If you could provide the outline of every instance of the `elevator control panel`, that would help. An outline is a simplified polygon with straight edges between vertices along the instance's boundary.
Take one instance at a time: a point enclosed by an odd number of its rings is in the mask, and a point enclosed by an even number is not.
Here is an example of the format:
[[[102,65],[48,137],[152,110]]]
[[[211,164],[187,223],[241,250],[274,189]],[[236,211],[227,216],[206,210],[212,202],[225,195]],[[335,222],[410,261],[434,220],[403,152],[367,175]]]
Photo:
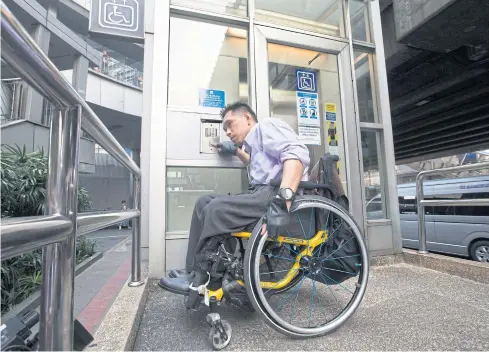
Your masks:
[[[221,121],[214,120],[208,121],[210,120],[201,120],[201,145],[200,152],[204,154],[217,154],[218,152],[216,146],[221,140],[220,136],[221,136],[222,125]]]

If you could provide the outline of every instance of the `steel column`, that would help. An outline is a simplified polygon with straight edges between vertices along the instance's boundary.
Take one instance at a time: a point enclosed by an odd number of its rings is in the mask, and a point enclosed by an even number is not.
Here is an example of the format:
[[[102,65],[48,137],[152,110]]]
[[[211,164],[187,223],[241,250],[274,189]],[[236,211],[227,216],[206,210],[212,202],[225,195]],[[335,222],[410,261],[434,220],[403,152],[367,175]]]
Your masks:
[[[132,246],[131,269],[131,280],[128,286],[134,287],[142,285],[144,282],[141,278],[141,238],[140,217],[133,218],[132,227]],[[141,185],[139,177],[133,176],[133,209],[136,210],[140,209],[140,193]]]
[[[72,224],[72,230],[65,241],[46,246],[43,251],[41,303],[39,336],[40,340],[40,350],[49,351],[73,351],[73,306],[76,236],[79,140],[81,128],[81,106],[74,108],[56,111],[51,121],[48,168],[47,195],[47,215],[59,214],[69,219]]]

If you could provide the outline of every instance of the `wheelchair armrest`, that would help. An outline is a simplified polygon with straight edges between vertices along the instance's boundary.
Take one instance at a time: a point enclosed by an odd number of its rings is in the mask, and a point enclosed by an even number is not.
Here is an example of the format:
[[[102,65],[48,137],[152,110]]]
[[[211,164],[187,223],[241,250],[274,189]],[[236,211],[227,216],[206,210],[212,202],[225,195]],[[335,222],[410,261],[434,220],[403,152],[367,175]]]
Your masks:
[[[331,185],[306,181],[301,181],[299,184],[298,188],[301,189],[306,189],[310,190],[315,189],[322,189],[327,190],[333,193],[334,194],[336,193],[334,189]],[[270,186],[275,187],[279,187],[281,183],[281,180],[273,180],[270,182]]]

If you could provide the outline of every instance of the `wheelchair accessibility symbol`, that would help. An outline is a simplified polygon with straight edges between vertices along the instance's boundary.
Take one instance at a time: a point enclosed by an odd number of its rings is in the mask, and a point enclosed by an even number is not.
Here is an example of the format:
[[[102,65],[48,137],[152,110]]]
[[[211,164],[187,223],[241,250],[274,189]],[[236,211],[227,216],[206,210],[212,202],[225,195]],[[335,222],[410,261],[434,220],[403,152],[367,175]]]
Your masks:
[[[139,27],[139,4],[138,0],[101,0],[99,8],[100,11],[99,16],[99,25],[103,27],[132,32],[137,31]]]
[[[315,78],[315,74],[312,72],[303,71],[297,70],[296,76],[297,82],[297,90],[300,91],[309,91],[314,92],[316,91]]]

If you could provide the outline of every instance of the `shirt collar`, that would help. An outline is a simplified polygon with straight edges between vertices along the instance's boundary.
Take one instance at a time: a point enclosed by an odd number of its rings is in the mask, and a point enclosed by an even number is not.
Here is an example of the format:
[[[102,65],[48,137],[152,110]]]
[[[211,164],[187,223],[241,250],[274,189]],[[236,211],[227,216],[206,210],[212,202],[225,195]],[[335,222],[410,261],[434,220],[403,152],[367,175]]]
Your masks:
[[[256,123],[250,130],[244,140],[244,143],[246,143],[246,145],[250,146],[250,143],[253,139],[259,124],[260,123]]]

